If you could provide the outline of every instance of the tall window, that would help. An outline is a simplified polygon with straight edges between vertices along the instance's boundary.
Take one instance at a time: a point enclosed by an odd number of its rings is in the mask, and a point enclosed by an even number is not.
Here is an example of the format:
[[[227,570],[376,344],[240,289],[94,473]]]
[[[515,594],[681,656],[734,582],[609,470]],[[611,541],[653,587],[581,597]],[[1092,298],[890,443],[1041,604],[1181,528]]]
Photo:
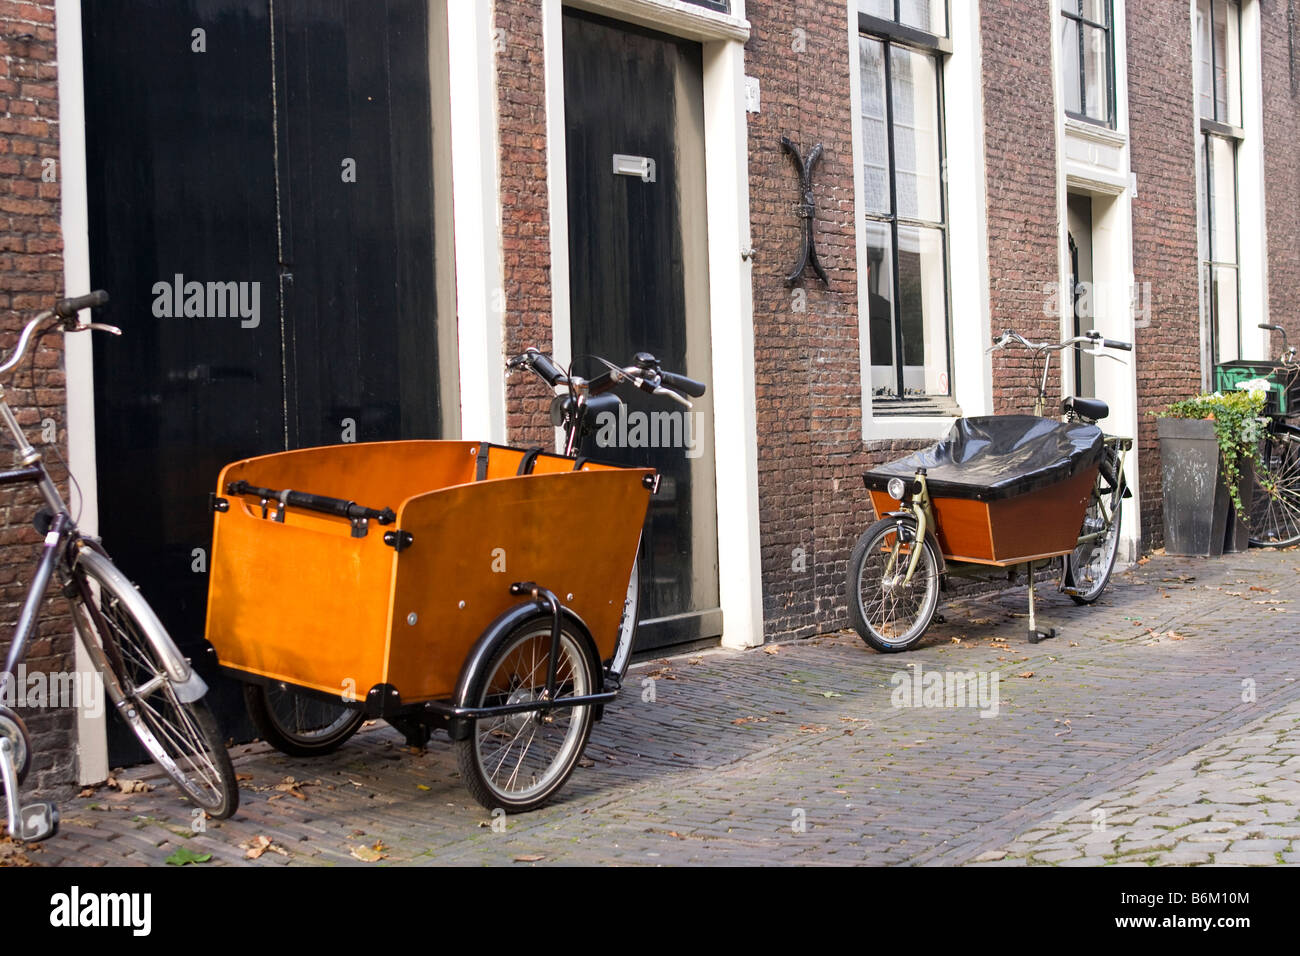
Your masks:
[[[1203,254],[1202,274],[1210,316],[1211,352],[1215,363],[1240,358],[1241,323],[1239,304],[1240,295],[1238,245],[1238,149],[1243,138],[1241,96],[1240,31],[1240,5],[1238,0],[1198,0],[1197,9],[1197,100],[1203,143],[1203,172],[1200,184],[1199,221]]]
[[[943,167],[941,54],[946,45],[947,5],[941,0],[865,0],[859,21],[864,193],[872,396],[880,400],[951,396],[948,312],[947,244]]]
[[[1061,51],[1060,66],[1066,113],[1073,117],[1111,126],[1115,126],[1113,14],[1111,0],[1059,0],[1061,17],[1060,25]]]

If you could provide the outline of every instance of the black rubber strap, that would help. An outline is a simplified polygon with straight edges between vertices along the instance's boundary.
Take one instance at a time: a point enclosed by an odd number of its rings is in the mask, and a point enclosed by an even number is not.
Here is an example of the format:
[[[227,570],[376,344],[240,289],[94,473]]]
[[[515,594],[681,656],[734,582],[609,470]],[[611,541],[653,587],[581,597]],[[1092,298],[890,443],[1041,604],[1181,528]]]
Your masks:
[[[475,481],[482,481],[487,478],[490,447],[492,447],[485,443],[480,446],[477,457]]]
[[[543,450],[541,446],[530,449],[525,453],[520,462],[515,475],[519,476],[531,475],[538,456]]]

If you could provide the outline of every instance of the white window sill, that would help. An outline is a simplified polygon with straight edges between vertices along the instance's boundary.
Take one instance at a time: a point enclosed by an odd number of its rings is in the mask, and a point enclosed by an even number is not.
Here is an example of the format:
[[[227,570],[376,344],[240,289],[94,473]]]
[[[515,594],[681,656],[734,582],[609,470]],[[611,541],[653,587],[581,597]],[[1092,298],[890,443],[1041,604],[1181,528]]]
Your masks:
[[[863,436],[864,442],[899,440],[927,440],[936,441],[946,436],[956,419],[952,417],[901,416],[880,416],[864,418]]]

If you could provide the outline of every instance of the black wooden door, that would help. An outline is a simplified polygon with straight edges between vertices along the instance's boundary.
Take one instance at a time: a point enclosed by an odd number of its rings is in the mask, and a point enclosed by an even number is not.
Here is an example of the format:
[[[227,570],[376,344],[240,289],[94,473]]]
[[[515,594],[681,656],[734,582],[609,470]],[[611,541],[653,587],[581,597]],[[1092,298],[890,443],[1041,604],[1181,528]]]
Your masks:
[[[708,294],[701,50],[699,45],[566,9],[563,24],[572,347],[580,367],[588,354],[626,363],[638,350],[652,352],[665,367],[708,382],[711,366]],[[721,635],[719,600],[711,394],[697,401],[691,413],[634,391],[623,396],[628,404],[628,427],[618,429],[613,446],[594,435],[583,450],[594,457],[655,466],[662,473],[661,490],[652,501],[642,548],[642,620],[636,648],[643,650]],[[636,415],[648,427],[638,441]],[[656,413],[680,416],[676,421],[655,417]],[[615,173],[615,155],[626,172]],[[672,426],[664,441],[665,422]]]
[[[100,529],[107,548],[145,594],[183,650],[201,660],[212,520],[205,500],[223,463],[305,444],[437,436],[439,422],[435,325],[428,27],[425,0],[275,0],[134,0],[131,4],[87,2],[83,6],[92,283],[113,296],[103,320],[123,326],[122,338],[95,342],[95,405]],[[236,685],[206,672],[224,730],[241,740],[251,736]],[[144,758],[125,729],[110,721],[110,760],[117,765]]]

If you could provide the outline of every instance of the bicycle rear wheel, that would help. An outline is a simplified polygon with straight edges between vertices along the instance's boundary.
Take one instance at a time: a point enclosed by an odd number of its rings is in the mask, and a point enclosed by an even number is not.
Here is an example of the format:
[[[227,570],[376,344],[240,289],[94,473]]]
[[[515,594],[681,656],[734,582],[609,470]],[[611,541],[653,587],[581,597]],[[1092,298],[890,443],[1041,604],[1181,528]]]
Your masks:
[[[1282,547],[1300,543],[1300,430],[1294,426],[1275,424],[1259,443],[1259,462],[1263,464],[1264,474],[1257,468],[1252,487],[1249,529],[1249,544],[1258,547]]]
[[[167,671],[160,648],[174,649],[174,645],[149,605],[120,570],[103,554],[87,549],[79,554],[74,572],[80,594],[72,602],[76,626],[92,657],[100,659],[115,679],[105,681],[117,710],[154,760],[181,789],[187,798],[215,819],[231,817],[238,805],[238,791],[231,762],[216,721],[204,700],[183,701]]]
[[[1107,586],[1117,555],[1123,500],[1123,477],[1114,454],[1108,451],[1102,467],[1099,471],[1089,504],[1086,510],[1080,536],[1094,536],[1062,559],[1063,571],[1062,589],[1077,604],[1084,605],[1094,603]]]

